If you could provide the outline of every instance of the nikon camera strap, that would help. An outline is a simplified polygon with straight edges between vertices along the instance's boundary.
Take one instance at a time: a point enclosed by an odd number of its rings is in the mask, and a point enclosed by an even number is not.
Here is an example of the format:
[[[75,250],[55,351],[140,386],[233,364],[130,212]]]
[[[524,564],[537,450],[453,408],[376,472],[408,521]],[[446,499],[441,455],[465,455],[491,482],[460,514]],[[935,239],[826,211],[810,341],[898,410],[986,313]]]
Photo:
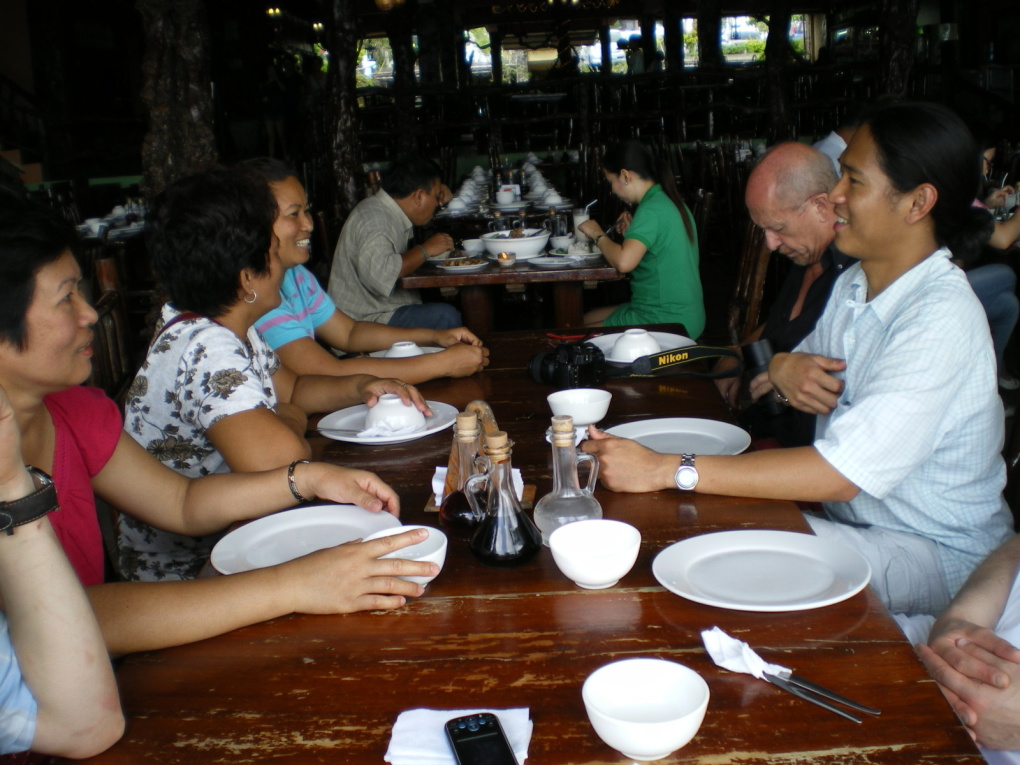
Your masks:
[[[712,379],[735,377],[743,372],[743,360],[741,354],[728,347],[719,347],[694,345],[643,356],[626,365],[606,363],[605,374],[606,378],[623,377],[650,377],[684,375]],[[718,358],[731,358],[737,361],[737,366],[722,372],[700,371],[698,362],[705,361]]]

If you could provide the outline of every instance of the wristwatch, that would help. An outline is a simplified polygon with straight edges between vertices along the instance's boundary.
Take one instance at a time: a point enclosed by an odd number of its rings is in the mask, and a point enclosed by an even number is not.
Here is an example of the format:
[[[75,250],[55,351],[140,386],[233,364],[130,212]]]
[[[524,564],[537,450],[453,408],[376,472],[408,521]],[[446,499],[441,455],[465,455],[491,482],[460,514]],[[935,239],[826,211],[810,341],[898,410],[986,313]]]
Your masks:
[[[50,476],[38,469],[31,466],[26,467],[36,486],[36,490],[26,496],[16,500],[5,502],[0,502],[0,531],[4,531],[8,535],[13,535],[15,527],[30,523],[57,509],[58,505],[55,487]]]
[[[675,472],[674,479],[677,488],[684,491],[693,491],[697,485],[699,480],[699,475],[695,465],[696,454],[682,454],[680,464]]]
[[[605,237],[605,233],[599,235],[595,238],[593,242],[594,246],[598,247],[599,243],[600,240]]]

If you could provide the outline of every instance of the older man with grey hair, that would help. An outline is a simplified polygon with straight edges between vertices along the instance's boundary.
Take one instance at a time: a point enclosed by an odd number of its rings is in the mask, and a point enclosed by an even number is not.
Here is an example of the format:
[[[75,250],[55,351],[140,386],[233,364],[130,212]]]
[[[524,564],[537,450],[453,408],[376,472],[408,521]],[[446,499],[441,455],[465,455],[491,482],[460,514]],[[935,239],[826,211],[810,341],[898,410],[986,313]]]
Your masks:
[[[743,346],[761,339],[768,339],[775,353],[791,351],[813,328],[825,306],[835,280],[854,261],[833,247],[835,215],[828,194],[839,179],[829,158],[815,149],[795,141],[775,145],[763,156],[750,175],[745,192],[745,200],[752,222],[763,229],[767,246],[787,257],[793,265],[765,322],[744,339]],[[814,436],[814,416],[791,408],[774,415],[760,401],[743,413],[742,423],[758,437],[773,436],[783,446],[810,445]],[[736,406],[740,383],[739,377],[716,380],[721,393],[732,406]]]

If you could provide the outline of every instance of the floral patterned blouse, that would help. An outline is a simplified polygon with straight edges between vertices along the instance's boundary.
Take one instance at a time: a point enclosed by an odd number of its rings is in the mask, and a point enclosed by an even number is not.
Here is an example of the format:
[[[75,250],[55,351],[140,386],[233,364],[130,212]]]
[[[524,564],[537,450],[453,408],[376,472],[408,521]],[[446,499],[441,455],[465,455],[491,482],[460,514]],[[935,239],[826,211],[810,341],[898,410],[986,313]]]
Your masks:
[[[207,436],[207,430],[221,418],[258,408],[274,409],[277,401],[271,377],[280,367],[278,357],[254,327],[250,328],[245,342],[228,329],[205,317],[187,317],[164,329],[180,312],[168,303],[163,308],[147,358],[128,391],[124,429],[152,455],[176,471],[192,478],[230,470]],[[119,519],[120,573],[130,580],[151,581],[194,578],[203,566],[220,534],[194,538],[162,531],[122,514]]]

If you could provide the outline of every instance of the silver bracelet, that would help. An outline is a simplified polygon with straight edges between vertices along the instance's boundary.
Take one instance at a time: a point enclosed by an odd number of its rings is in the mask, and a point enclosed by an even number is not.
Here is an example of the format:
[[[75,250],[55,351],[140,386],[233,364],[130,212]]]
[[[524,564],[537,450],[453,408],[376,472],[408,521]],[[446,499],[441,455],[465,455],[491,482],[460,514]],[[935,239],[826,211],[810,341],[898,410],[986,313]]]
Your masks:
[[[295,469],[298,464],[310,464],[310,460],[306,459],[298,459],[289,464],[287,475],[288,484],[291,492],[295,499],[299,502],[304,502],[309,500],[301,494],[297,486],[295,476]]]
[[[773,393],[776,401],[781,404],[785,406],[789,406],[789,401],[777,388],[773,388]]]

